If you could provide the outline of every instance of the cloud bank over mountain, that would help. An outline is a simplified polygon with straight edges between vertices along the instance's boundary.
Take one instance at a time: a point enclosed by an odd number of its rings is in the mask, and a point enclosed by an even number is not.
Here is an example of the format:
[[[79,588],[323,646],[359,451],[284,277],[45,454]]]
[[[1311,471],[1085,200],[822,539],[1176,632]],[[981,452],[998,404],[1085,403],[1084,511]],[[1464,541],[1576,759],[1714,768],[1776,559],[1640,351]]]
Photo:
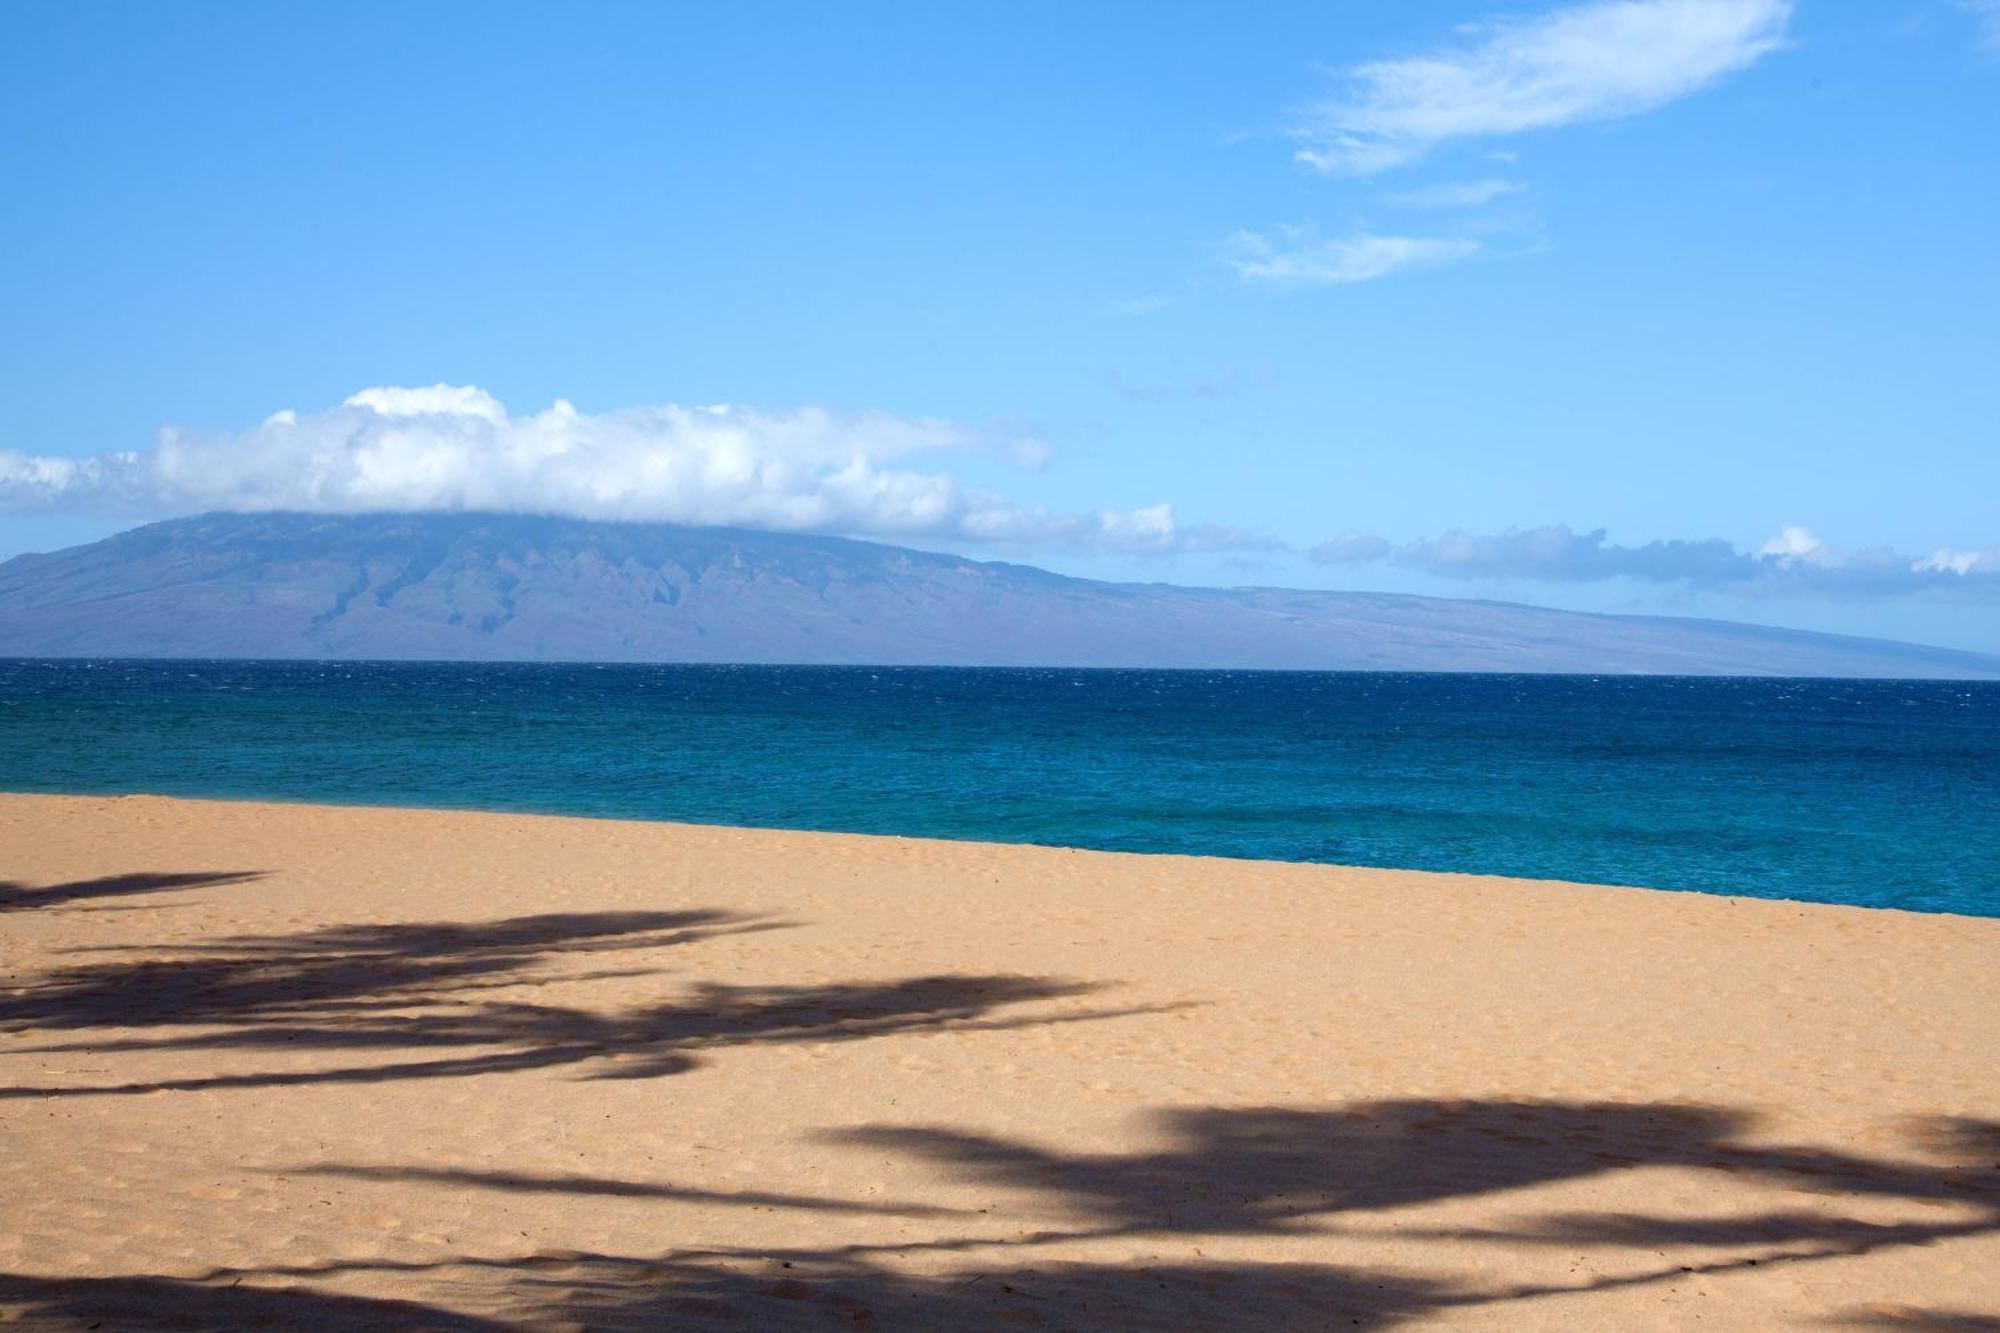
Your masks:
[[[426,512],[507,512],[916,539],[924,538],[1145,554],[1258,548],[1273,544],[1231,529],[1181,526],[1165,502],[1126,511],[1057,514],[964,485],[947,471],[912,466],[912,460],[988,451],[1027,465],[1046,457],[1046,446],[1034,439],[1006,438],[942,419],[808,409],[774,412],[733,405],[640,407],[593,414],[560,399],[545,411],[518,417],[477,386],[364,388],[332,410],[307,414],[283,410],[241,434],[163,430],[152,449],[73,458],[0,451],[0,511],[66,510],[157,515],[203,511]]]
[[[1012,550],[1145,556],[1253,551],[1299,555],[1301,549],[1236,527],[1180,524],[1168,502],[1129,510],[1053,511],[963,484],[949,466],[981,455],[1032,468],[1047,460],[1046,444],[942,419],[809,408],[776,412],[734,405],[640,407],[590,414],[561,399],[543,411],[518,417],[482,388],[441,384],[363,389],[322,413],[277,412],[246,432],[162,430],[151,449],[75,458],[0,450],[0,512],[83,512],[153,518],[198,513],[493,513],[836,535]],[[1915,555],[1880,547],[1845,549],[1793,525],[1754,550],[1714,538],[1617,545],[1605,532],[1552,525],[1482,535],[1458,530],[1406,543],[1353,531],[1302,551],[1307,560],[1326,566],[1380,565],[1443,579],[1577,584],[1622,579],[1748,594],[1829,598],[1937,595],[1985,597],[2000,591],[2000,546],[1941,548]]]

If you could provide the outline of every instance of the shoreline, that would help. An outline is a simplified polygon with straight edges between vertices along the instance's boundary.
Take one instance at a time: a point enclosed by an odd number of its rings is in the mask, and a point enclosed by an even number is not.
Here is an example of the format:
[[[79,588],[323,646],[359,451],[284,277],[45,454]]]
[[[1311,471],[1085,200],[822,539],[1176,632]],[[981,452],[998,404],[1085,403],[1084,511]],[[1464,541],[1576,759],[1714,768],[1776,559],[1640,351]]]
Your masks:
[[[573,820],[599,824],[930,844],[983,848],[1012,849],[1211,864],[1314,868],[1335,871],[1522,886],[1689,896],[1737,903],[1948,918],[1974,922],[2000,922],[2000,911],[1993,915],[1722,892],[1707,889],[1512,875],[1488,872],[1200,853],[1108,849],[1083,845],[757,824],[742,824],[468,805],[323,800],[274,796],[202,796],[155,792],[39,792],[0,788],[0,800],[105,801],[154,801],[227,806],[268,806],[292,809],[356,811],[396,811],[528,820]]]
[[[662,1326],[730,1315],[753,1326],[1317,1327],[1662,1327],[1709,1316],[1745,1326],[1909,1327],[2000,1312],[2000,919],[1436,872],[483,811],[9,793],[0,814],[0,1313],[39,1326],[285,1321],[344,1327]]]

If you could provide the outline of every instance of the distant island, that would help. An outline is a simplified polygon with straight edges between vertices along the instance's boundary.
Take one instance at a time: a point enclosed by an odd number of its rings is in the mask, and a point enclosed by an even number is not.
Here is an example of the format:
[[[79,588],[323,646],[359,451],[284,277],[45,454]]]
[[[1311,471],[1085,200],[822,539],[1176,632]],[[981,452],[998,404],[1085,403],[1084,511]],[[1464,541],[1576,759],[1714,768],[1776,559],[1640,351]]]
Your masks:
[[[1376,593],[1118,583],[1066,577],[1035,568],[823,536],[497,514],[216,514],[150,524],[92,544],[0,563],[0,655],[20,657],[137,657],[1131,667],[2000,678],[2000,656],[1711,620],[1570,612],[1504,603]]]

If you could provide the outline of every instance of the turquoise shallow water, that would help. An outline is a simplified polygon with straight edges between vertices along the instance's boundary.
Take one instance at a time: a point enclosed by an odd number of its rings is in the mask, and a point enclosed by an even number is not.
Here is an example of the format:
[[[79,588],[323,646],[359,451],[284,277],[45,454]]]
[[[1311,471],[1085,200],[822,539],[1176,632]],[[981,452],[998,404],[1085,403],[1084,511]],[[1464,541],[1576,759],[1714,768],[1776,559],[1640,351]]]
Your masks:
[[[1307,673],[625,666],[0,661],[0,790],[167,794],[465,807],[776,826],[1480,872],[2000,916],[2000,683]]]

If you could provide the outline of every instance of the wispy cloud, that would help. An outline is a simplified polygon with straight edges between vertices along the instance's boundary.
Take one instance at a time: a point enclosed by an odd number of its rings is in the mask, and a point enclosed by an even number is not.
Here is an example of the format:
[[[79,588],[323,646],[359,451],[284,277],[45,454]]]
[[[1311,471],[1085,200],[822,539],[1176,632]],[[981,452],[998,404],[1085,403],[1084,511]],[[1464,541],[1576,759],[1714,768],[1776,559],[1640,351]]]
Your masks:
[[[1417,237],[1363,233],[1326,240],[1309,228],[1285,227],[1269,233],[1238,231],[1223,244],[1223,261],[1245,279],[1300,286],[1349,285],[1373,280],[1407,269],[1438,266],[1464,259],[1479,251],[1479,242],[1465,238]]]
[[[1611,544],[1604,529],[1578,533],[1564,524],[1486,535],[1452,531],[1439,538],[1398,545],[1368,534],[1345,534],[1311,549],[1308,557],[1326,564],[1351,564],[1387,561],[1401,567],[1452,579],[1584,582],[1620,578],[1747,591],[1798,592],[1831,595],[1890,595],[1921,592],[2000,594],[2000,546],[1958,550],[1942,548],[1920,557],[1883,548],[1843,549],[1828,545],[1805,527],[1790,526],[1752,552],[1720,539],[1659,540],[1635,546]]]
[[[1143,297],[1116,299],[1104,303],[1103,309],[1110,314],[1128,317],[1140,317],[1158,313],[1171,308],[1179,302],[1176,296],[1157,294]]]
[[[1118,371],[1111,372],[1107,377],[1109,385],[1120,397],[1133,402],[1161,402],[1179,400],[1212,400],[1275,387],[1279,378],[1276,365],[1267,359],[1249,367],[1231,365],[1158,383],[1139,384],[1129,382]]]
[[[1956,7],[1972,15],[1977,23],[1981,43],[1989,54],[2000,56],[2000,0],[1956,0]]]
[[[1519,182],[1498,178],[1487,178],[1478,180],[1442,183],[1390,195],[1389,202],[1402,207],[1432,210],[1481,208],[1501,198],[1520,192],[1526,188]]]
[[[1340,535],[1318,544],[1307,552],[1309,558],[1322,563],[1335,564],[1368,563],[1388,557],[1396,551],[1393,544],[1376,535],[1353,532]]]
[[[775,413],[731,405],[639,407],[592,415],[560,400],[543,412],[517,417],[480,388],[442,385],[363,389],[332,410],[308,414],[283,410],[246,433],[162,431],[151,450],[71,458],[0,451],[0,510],[88,511],[156,515],[206,510],[360,512],[449,510],[547,513],[597,519],[642,520],[1144,553],[1263,548],[1273,544],[1230,528],[1180,525],[1169,505],[1082,514],[1053,513],[963,485],[947,471],[909,466],[912,458],[981,451],[1029,463],[1047,451],[1038,441],[1002,438],[945,420],[807,409]]]
[[[1496,137],[1581,122],[1606,120],[1642,112],[1700,90],[1729,74],[1747,68],[1781,43],[1791,7],[1789,0],[1604,0],[1550,12],[1538,18],[1476,26],[1457,44],[1418,56],[1362,63],[1344,71],[1344,88],[1337,96],[1314,107],[1296,129],[1299,161],[1326,173],[1367,174],[1411,162],[1447,141]]]

